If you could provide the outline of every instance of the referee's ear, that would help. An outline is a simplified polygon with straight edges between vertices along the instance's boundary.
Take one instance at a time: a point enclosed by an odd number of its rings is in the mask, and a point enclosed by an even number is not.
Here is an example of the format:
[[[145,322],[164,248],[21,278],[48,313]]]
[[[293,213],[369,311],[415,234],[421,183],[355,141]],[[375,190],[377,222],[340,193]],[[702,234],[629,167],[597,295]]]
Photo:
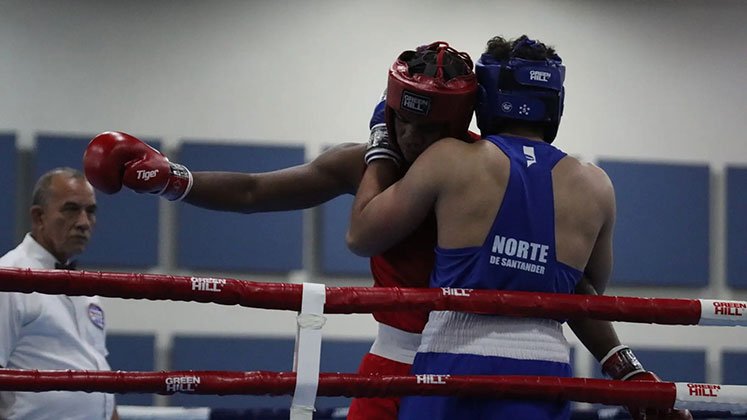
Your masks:
[[[32,205],[29,210],[29,213],[32,226],[33,227],[41,226],[42,222],[42,217],[44,210],[41,205]]]

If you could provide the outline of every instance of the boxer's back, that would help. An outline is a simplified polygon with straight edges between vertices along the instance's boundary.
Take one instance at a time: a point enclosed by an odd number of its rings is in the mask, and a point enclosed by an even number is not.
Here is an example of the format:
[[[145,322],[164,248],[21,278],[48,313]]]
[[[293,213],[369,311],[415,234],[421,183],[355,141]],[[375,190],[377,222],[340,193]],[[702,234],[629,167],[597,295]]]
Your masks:
[[[510,197],[504,201],[511,171],[511,160],[500,148],[486,140],[471,145],[458,143],[447,139],[451,146],[459,149],[451,163],[453,174],[442,188],[436,207],[439,228],[438,241],[441,249],[476,247],[485,244],[492,226],[500,213],[510,211],[516,200]],[[611,234],[604,229],[612,224],[614,215],[614,197],[611,184],[605,173],[596,166],[583,163],[571,156],[564,156],[552,169],[552,190],[549,195],[533,202],[535,206],[553,205],[556,257],[558,261],[579,270],[584,270],[601,235]],[[525,152],[530,154],[522,164],[533,165],[533,147],[553,147],[541,142],[530,142]],[[503,137],[509,142],[519,141],[510,137]]]

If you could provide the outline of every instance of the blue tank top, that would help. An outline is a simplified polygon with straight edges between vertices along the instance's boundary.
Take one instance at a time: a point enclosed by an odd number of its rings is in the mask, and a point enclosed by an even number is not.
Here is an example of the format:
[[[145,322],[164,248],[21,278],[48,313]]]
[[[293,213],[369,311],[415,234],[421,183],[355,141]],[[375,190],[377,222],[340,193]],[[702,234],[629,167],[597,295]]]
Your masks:
[[[503,201],[483,246],[445,249],[437,246],[435,266],[431,276],[430,287],[443,287],[529,291],[560,293],[572,293],[583,272],[556,260],[554,205],[551,170],[566,154],[549,144],[518,137],[490,136],[485,139],[500,148],[510,158],[510,174]]]

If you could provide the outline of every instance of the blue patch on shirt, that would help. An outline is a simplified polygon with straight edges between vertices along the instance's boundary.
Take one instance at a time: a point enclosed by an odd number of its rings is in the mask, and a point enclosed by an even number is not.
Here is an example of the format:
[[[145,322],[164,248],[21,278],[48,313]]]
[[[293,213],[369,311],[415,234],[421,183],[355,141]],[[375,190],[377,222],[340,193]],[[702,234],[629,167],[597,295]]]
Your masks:
[[[103,309],[99,306],[91,302],[88,307],[88,314],[89,318],[94,325],[103,330],[105,325],[105,320],[104,313]]]

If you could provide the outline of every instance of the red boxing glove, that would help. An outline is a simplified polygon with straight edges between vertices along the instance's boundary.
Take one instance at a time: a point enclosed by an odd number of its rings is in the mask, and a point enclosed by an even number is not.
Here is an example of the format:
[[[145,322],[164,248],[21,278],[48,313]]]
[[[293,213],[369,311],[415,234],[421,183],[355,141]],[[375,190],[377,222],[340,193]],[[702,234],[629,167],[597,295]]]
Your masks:
[[[618,380],[660,382],[661,380],[652,372],[646,371],[628,346],[620,345],[610,350],[606,356],[601,360],[602,370],[605,375]],[[660,409],[640,407],[627,407],[628,410],[633,420],[693,420],[689,410]]]
[[[139,193],[148,193],[159,194],[170,200],[181,200],[187,195],[192,185],[192,176],[188,169],[182,165],[172,163],[160,152],[133,136],[120,132],[104,132],[93,138],[86,149],[83,158],[84,171],[87,178],[94,187],[108,194],[112,194],[118,191],[124,185]]]

